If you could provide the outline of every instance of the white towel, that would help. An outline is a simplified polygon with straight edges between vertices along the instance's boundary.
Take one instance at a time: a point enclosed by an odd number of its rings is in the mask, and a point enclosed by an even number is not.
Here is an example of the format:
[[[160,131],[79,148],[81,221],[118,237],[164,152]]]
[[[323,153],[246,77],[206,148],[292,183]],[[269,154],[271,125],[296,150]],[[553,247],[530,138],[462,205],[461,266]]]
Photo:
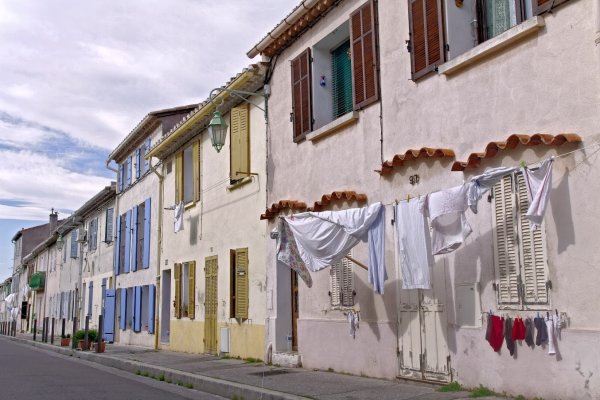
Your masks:
[[[174,210],[174,232],[176,233],[183,230],[184,228],[183,224],[184,206],[184,202],[179,202],[181,203],[177,204]]]
[[[526,217],[532,222],[532,230],[536,230],[541,226],[548,199],[550,187],[552,186],[552,174],[553,158],[545,160],[539,168],[535,170],[530,170],[526,168],[522,168],[525,179],[530,204],[526,214]]]

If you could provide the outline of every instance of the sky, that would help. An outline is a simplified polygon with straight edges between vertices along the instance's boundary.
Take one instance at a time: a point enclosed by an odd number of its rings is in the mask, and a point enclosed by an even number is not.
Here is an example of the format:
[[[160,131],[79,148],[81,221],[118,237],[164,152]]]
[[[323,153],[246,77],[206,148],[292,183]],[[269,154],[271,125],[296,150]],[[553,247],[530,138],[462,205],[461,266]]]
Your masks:
[[[0,282],[12,275],[13,251],[11,239],[19,229],[46,223],[51,209],[58,210],[60,219],[67,216],[117,177],[104,166],[109,153],[150,111],[200,102],[206,98],[212,88],[221,86],[255,60],[247,59],[246,52],[274,27],[298,4],[300,0],[127,0],[80,1],[68,0],[0,0],[0,160]]]

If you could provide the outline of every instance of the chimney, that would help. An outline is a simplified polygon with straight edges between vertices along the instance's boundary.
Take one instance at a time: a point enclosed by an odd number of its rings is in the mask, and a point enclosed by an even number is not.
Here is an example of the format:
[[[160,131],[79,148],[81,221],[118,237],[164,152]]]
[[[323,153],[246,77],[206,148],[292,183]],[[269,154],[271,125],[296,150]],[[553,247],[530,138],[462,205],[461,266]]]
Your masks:
[[[51,213],[49,217],[49,229],[51,235],[57,228],[58,217],[58,213],[54,211],[53,207],[51,210]]]

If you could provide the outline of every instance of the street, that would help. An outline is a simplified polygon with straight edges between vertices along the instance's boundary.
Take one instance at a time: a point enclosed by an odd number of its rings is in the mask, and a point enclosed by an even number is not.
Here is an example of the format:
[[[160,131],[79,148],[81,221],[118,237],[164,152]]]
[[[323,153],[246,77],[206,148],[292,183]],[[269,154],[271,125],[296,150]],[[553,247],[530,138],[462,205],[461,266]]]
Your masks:
[[[76,400],[125,399],[162,400],[166,399],[181,400],[185,399],[220,400],[224,398],[176,385],[126,373],[118,370],[15,343],[5,339],[0,339],[0,400],[25,400],[32,399],[57,400]]]

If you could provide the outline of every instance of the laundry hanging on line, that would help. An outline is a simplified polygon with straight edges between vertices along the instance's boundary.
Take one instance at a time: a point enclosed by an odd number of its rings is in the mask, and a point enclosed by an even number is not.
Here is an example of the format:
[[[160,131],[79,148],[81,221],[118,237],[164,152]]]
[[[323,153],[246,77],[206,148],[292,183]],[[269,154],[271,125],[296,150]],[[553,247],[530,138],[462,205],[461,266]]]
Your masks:
[[[368,280],[374,286],[374,291],[380,294],[384,294],[384,283],[387,278],[384,260],[385,252],[384,233],[385,209],[381,203],[376,203],[362,208],[356,208],[339,211],[311,212],[300,213],[285,218],[285,222],[289,227],[295,240],[299,255],[308,269],[314,272],[335,264],[347,255],[348,251],[362,241],[368,241]]]
[[[176,233],[183,230],[184,229],[183,222],[184,209],[184,205],[183,201],[177,204],[174,209],[174,232]]]
[[[550,189],[552,185],[552,179],[553,157],[544,161],[540,167],[534,170],[523,168],[522,171],[525,179],[529,201],[529,207],[525,216],[532,222],[532,230],[536,230],[541,226],[547,203]]]
[[[309,288],[312,287],[312,278],[304,262],[300,256],[295,239],[286,221],[283,218],[279,220],[277,242],[277,259],[298,273],[298,275],[305,283]]]
[[[430,270],[434,262],[431,249],[431,241],[427,219],[420,210],[420,202],[418,198],[413,198],[405,202],[401,202],[395,205],[396,216],[395,221],[397,245],[402,275],[402,289],[431,289],[430,274]]]
[[[498,182],[505,176],[510,174],[518,170],[518,167],[498,167],[496,168],[486,169],[483,174],[473,177],[467,184],[467,192],[468,204],[473,213],[477,214],[477,206],[478,202],[486,192],[487,192]]]

